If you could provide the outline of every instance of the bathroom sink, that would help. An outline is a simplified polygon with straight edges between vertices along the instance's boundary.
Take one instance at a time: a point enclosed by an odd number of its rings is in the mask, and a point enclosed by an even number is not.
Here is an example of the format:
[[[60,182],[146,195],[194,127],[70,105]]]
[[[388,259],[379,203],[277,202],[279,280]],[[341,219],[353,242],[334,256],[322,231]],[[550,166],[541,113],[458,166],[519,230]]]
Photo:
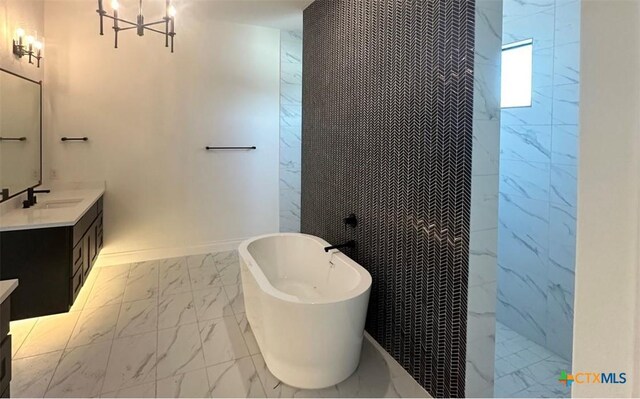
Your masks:
[[[82,199],[67,199],[63,200],[54,200],[44,201],[37,206],[42,209],[54,209],[74,207],[82,201]]]

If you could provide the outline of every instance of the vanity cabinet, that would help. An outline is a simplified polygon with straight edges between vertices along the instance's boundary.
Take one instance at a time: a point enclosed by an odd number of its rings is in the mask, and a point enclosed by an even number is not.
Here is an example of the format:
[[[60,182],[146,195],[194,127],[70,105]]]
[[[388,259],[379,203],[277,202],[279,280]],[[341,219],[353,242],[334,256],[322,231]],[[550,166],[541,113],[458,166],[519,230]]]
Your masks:
[[[0,279],[19,279],[20,285],[12,295],[11,308],[11,320],[16,320],[65,312],[69,311],[78,295],[92,268],[103,245],[103,199],[101,195],[96,202],[86,211],[74,225],[66,226],[6,231],[0,232]]]
[[[12,375],[11,370],[11,359],[12,355],[11,346],[11,336],[9,332],[10,298],[6,298],[0,305],[0,398],[6,398],[10,397],[10,383]]]

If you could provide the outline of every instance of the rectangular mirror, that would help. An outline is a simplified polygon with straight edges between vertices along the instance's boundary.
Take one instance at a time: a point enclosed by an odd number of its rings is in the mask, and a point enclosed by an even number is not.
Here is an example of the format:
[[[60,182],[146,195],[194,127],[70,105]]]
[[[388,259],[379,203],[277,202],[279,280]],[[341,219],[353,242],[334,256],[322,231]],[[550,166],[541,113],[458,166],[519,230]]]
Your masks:
[[[37,82],[2,69],[0,69],[0,202],[4,201],[22,193],[31,188],[41,184],[42,164],[41,143],[42,139],[41,130],[42,123],[41,110],[42,86],[41,82]]]

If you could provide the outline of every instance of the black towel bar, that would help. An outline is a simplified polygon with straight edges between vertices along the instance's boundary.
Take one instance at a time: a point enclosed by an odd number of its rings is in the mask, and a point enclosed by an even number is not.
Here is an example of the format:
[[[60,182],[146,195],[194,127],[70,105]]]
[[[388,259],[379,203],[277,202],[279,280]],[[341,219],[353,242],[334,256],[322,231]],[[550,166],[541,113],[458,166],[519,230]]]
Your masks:
[[[63,137],[62,136],[61,141],[65,142],[68,141],[88,141],[88,137]]]
[[[208,146],[207,145],[206,150],[255,150],[257,146]]]
[[[0,137],[0,141],[25,141],[28,139],[25,137]]]

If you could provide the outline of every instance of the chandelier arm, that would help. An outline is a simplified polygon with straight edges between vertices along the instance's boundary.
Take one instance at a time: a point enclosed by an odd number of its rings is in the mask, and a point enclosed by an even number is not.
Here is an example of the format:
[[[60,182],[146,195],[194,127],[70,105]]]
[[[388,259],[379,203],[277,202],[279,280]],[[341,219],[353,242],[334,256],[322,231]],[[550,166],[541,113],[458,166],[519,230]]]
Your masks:
[[[160,24],[164,24],[167,22],[164,20],[160,20],[158,21],[152,22],[143,24],[143,27],[151,26]]]
[[[149,26],[144,26],[144,29],[157,33],[159,33],[163,35],[167,35],[166,32],[162,31],[153,28],[147,27]],[[170,33],[169,35],[171,35]]]
[[[136,26],[138,25],[134,22],[120,18],[116,18],[110,15],[106,14],[105,17],[113,20],[117,20],[119,22],[125,23],[131,25]]]

